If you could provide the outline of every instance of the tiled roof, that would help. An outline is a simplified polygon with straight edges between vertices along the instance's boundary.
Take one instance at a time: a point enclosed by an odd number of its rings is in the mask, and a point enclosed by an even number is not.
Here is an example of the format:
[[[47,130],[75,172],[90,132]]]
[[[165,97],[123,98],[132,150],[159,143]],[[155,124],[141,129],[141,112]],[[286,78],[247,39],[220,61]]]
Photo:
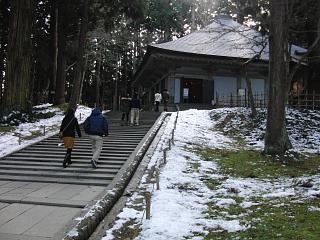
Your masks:
[[[261,52],[260,59],[265,60],[269,60],[269,49],[267,37],[262,35],[261,33],[234,21],[230,17],[224,16],[218,16],[214,22],[203,29],[200,30],[187,35],[176,40],[164,43],[151,45],[154,47],[169,50],[188,53],[200,54],[212,56],[220,56],[240,58],[247,58],[249,59]],[[297,61],[302,55],[295,55],[296,51],[305,53],[306,49],[292,44],[291,55],[294,61]]]

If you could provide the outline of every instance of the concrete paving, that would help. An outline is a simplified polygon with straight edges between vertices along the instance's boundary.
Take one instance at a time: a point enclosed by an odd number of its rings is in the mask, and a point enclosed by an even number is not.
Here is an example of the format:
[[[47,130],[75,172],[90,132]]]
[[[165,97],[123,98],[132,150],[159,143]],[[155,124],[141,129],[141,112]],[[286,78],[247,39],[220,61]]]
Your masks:
[[[102,192],[106,188],[101,186],[79,185],[47,183],[19,182],[15,182],[9,181],[5,184],[0,185],[0,203],[6,202],[7,203],[31,203],[41,204],[62,206],[67,207],[71,207],[82,208]]]
[[[46,206],[30,204],[23,204],[16,203],[10,204],[0,210],[0,239],[27,239],[31,240],[36,239],[52,239],[59,230],[65,226],[68,221],[78,214],[79,210],[80,209],[72,208],[49,206]]]
[[[100,186],[62,184],[52,183],[40,183],[26,182],[0,181],[0,240],[19,239],[37,240],[40,239],[61,239],[61,230],[68,225],[73,218],[81,213],[82,209],[101,194],[105,188]]]

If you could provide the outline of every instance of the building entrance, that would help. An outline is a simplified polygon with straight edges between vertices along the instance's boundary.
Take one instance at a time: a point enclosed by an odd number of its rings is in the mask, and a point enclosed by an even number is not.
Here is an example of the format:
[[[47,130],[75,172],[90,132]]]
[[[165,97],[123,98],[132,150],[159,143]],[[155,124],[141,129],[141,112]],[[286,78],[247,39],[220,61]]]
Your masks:
[[[182,97],[183,103],[202,103],[203,99],[202,98],[202,79],[193,79],[185,78],[183,79],[182,80]]]

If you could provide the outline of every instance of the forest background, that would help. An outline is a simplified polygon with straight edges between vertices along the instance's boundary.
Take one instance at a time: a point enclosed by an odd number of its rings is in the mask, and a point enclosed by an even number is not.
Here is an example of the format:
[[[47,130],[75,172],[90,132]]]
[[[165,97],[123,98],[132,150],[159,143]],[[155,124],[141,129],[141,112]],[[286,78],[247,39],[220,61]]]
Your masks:
[[[120,95],[124,95],[132,90],[130,84],[142,58],[147,44],[164,42],[183,36],[212,22],[214,16],[221,13],[231,15],[239,22],[252,26],[262,32],[268,33],[270,21],[269,16],[269,1],[263,0],[126,0],[119,1],[107,0],[82,0],[80,5],[78,0],[1,0],[0,25],[0,93],[1,115],[16,109],[27,111],[31,106],[49,102],[58,105],[67,102],[74,104],[81,102],[90,105],[108,104],[109,108],[116,108],[117,100]],[[317,29],[319,15],[318,1],[314,0],[293,1],[294,17],[290,19],[289,32],[289,41],[293,43],[308,49],[318,36]],[[316,76],[315,71],[320,68],[310,65],[310,76]],[[318,42],[317,48],[313,48],[313,56],[319,56],[320,47]],[[318,61],[313,61],[318,66]]]

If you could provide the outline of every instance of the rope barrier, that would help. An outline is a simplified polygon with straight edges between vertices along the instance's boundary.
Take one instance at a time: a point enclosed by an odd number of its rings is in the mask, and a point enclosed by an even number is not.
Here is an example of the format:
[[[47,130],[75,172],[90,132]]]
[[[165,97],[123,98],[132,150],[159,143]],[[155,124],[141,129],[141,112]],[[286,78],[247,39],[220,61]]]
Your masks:
[[[159,166],[162,164],[159,164],[159,157],[156,161],[155,165],[151,168],[152,173],[151,174],[154,179],[155,177],[155,181],[153,181],[152,187],[152,191],[150,192],[145,192],[145,197],[146,207],[143,211],[140,222],[141,225],[143,220],[143,219],[146,213],[146,219],[150,220],[151,216],[151,196],[155,189],[155,183],[156,185],[156,189],[160,191],[160,177]],[[163,163],[166,164],[167,162],[167,153],[168,149],[171,150],[171,142],[173,146],[174,144],[174,134],[176,129],[179,113],[179,107],[180,106],[176,105],[177,112],[176,117],[174,121],[174,126],[171,132],[171,140],[169,137],[168,142],[168,148],[165,147],[162,149],[163,153]]]

